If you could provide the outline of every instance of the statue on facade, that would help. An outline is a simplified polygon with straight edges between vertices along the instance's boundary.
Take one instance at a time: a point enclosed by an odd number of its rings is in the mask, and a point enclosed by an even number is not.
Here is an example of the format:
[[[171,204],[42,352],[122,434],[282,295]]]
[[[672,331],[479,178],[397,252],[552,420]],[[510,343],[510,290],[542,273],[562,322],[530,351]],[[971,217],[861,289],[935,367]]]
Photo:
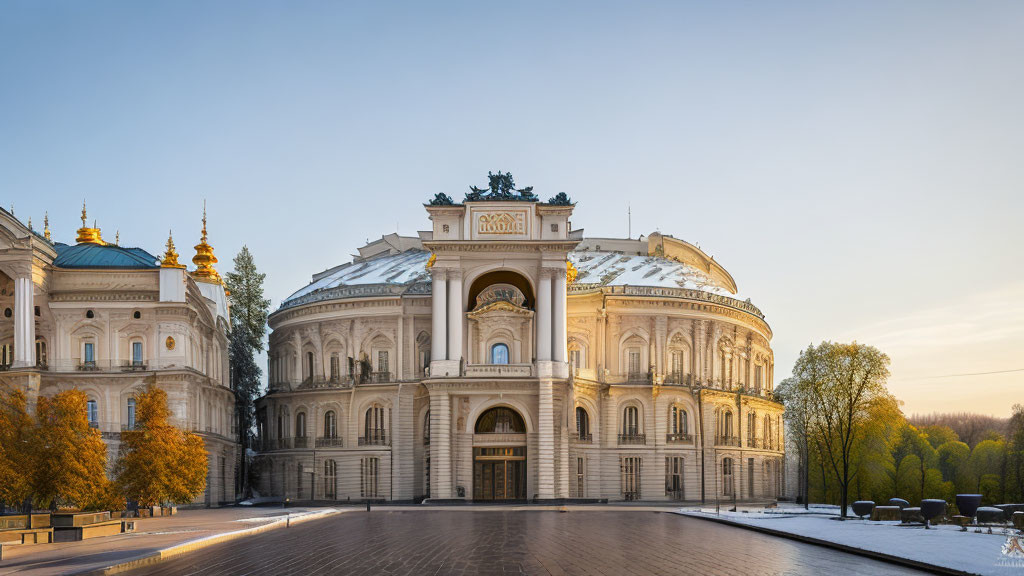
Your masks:
[[[539,200],[533,192],[533,187],[529,186],[522,189],[516,189],[514,179],[510,172],[504,173],[500,171],[496,174],[489,171],[488,175],[489,183],[487,188],[481,188],[474,186],[470,186],[471,192],[467,193],[464,201],[506,200],[535,202]]]
[[[429,205],[434,206],[449,206],[454,204],[452,198],[447,195],[443,193],[437,193],[433,199],[429,201]]]

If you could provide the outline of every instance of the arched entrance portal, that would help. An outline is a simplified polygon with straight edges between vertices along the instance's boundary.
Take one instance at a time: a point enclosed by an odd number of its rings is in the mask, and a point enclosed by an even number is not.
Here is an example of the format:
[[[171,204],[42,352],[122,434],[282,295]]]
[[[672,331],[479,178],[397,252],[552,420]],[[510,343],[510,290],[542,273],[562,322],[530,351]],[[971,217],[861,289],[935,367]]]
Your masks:
[[[487,444],[483,446],[474,446],[473,500],[525,500],[527,491],[526,427],[522,416],[512,408],[502,406],[489,409],[478,418],[475,427],[475,444]]]

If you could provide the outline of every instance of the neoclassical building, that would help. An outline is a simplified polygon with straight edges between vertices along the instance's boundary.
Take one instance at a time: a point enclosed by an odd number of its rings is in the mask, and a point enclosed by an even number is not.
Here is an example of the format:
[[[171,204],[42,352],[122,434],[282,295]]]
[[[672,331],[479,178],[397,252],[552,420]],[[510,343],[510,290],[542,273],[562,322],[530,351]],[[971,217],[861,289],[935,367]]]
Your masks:
[[[664,501],[773,500],[782,493],[783,453],[782,405],[773,400],[772,333],[759,308],[738,296],[736,282],[720,264],[692,244],[657,233],[638,239],[587,238],[570,224],[573,206],[563,193],[543,203],[528,189],[516,190],[510,174],[491,175],[490,189],[473,189],[460,204],[441,194],[425,207],[433,227],[415,237],[386,236],[361,248],[353,261],[314,275],[311,283],[289,296],[270,317],[269,392],[257,403],[261,493],[295,499],[338,500],[518,500],[591,499]]]
[[[114,464],[122,431],[135,426],[135,394],[151,382],[166,390],[175,425],[197,432],[204,440],[210,458],[206,493],[193,503],[199,505],[217,505],[235,500],[236,434],[234,423],[234,396],[229,386],[227,357],[228,299],[222,280],[213,266],[217,261],[207,240],[205,209],[201,239],[196,248],[193,272],[180,263],[171,238],[162,259],[142,249],[105,242],[98,227],[88,227],[83,205],[82,226],[73,245],[53,241],[47,221],[41,234],[19,220],[10,212],[0,209],[0,384],[27,390],[31,408],[38,397],[77,387],[88,395],[85,411],[108,445],[108,464]]]

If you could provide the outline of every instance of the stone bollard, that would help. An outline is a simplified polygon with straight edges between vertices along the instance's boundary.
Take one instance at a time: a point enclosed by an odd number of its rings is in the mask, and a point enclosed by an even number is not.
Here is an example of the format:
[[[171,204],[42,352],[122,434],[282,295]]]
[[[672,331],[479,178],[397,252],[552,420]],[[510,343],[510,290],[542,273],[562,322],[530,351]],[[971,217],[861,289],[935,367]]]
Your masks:
[[[901,521],[901,510],[899,506],[876,506],[872,512],[871,521]]]
[[[921,509],[917,507],[905,507],[900,512],[900,519],[902,523],[925,523],[924,517],[921,514]]]
[[[1018,511],[1014,512],[1011,519],[1014,527],[1018,530],[1024,531],[1024,511]]]
[[[993,507],[982,507],[977,509],[976,514],[977,520],[979,524],[1001,524],[1005,521],[1005,517],[1004,513],[1001,509]]]
[[[967,532],[967,526],[972,523],[972,518],[966,516],[960,515],[955,515],[951,517],[951,522],[955,525],[960,526],[962,532]]]

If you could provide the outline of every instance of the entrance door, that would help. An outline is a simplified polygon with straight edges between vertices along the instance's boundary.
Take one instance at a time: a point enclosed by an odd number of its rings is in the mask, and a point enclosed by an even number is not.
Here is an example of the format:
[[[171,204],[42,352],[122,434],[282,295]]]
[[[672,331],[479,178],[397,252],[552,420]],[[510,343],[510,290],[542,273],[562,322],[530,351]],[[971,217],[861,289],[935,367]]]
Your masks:
[[[526,447],[497,447],[495,448],[474,448],[474,500],[526,500]]]

